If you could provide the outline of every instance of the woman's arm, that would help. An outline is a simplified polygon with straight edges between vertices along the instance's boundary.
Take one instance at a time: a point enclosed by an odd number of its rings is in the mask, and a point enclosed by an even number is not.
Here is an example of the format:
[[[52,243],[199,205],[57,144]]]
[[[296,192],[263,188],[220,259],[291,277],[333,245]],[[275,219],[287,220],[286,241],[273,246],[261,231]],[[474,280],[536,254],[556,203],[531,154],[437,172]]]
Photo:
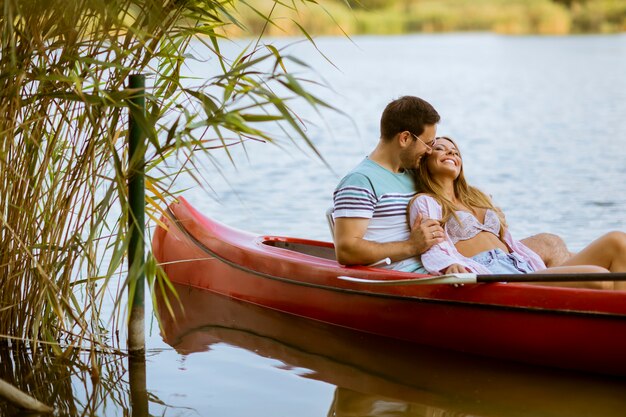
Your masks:
[[[490,274],[489,270],[471,259],[465,257],[458,252],[446,232],[443,241],[434,245],[427,251],[422,254],[421,260],[423,265],[431,274],[452,273],[462,273],[470,271],[481,274]],[[409,221],[413,220],[419,213],[425,218],[435,219],[440,220],[442,216],[442,209],[435,199],[425,194],[421,194],[414,198],[409,207]]]
[[[421,255],[421,261],[425,268],[432,274],[439,274],[446,271],[454,265],[453,272],[460,272],[456,270],[465,267],[461,265],[455,254],[456,251],[444,230],[444,238],[438,243],[432,246]],[[409,221],[413,223],[420,214],[423,219],[433,219],[439,221],[442,215],[442,210],[440,205],[431,197],[425,194],[421,194],[414,198],[411,202],[408,209],[409,213]]]

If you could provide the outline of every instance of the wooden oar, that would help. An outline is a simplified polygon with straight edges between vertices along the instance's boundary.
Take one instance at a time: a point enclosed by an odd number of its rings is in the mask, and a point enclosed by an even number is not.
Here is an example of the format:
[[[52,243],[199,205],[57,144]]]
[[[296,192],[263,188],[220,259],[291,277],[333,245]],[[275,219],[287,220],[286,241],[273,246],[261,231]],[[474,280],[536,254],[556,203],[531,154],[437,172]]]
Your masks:
[[[580,273],[542,274],[503,274],[479,275],[472,273],[460,273],[429,277],[391,280],[379,280],[360,278],[345,276],[337,276],[341,280],[366,284],[383,285],[423,285],[446,284],[466,284],[483,283],[506,282],[514,283],[527,282],[590,282],[613,281],[626,281],[626,273],[588,273],[584,274]]]

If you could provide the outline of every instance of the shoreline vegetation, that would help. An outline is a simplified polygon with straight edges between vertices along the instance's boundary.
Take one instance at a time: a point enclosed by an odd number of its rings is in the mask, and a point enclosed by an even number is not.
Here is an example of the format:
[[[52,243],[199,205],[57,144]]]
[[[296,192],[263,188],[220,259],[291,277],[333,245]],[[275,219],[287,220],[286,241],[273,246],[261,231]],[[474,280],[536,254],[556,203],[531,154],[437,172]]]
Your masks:
[[[167,295],[173,290],[170,282],[151,255],[138,267],[128,267],[131,245],[150,244],[150,233],[136,241],[129,232],[138,223],[158,223],[164,209],[180,192],[179,177],[186,176],[209,194],[213,178],[206,178],[197,171],[199,154],[211,158],[211,152],[255,141],[270,143],[287,138],[321,156],[307,134],[305,124],[290,107],[292,100],[303,100],[310,109],[334,108],[315,96],[309,80],[297,74],[307,64],[262,42],[240,47],[236,58],[224,57],[219,48],[225,37],[215,32],[221,27],[240,24],[233,15],[232,0],[4,0],[0,20],[0,183],[0,294],[0,382],[0,416],[15,414],[30,401],[23,393],[53,407],[62,416],[95,415],[104,412],[104,398],[122,410],[123,415],[149,415],[145,357],[138,348],[129,356],[130,342],[124,347],[124,327],[133,329],[126,313],[130,307],[144,309],[132,301],[142,291],[145,274],[146,296]],[[200,38],[208,48],[209,67],[202,79],[190,87],[182,70],[192,41]],[[142,168],[146,222],[128,209],[132,198],[128,182]],[[139,128],[145,158],[130,157],[129,119],[132,114],[133,126]],[[128,83],[131,75],[149,76],[146,89]],[[294,0],[293,7],[310,0]],[[151,394],[151,401],[164,404]],[[229,152],[231,164],[237,163]]]
[[[513,35],[554,35],[618,33],[626,31],[626,0],[404,0],[321,0],[306,2],[295,8],[288,2],[277,3],[273,0],[235,0],[238,17],[247,30],[231,25],[221,28],[226,37],[240,37],[263,33],[270,36],[295,36],[304,33],[315,35],[393,35],[413,33],[484,32]],[[271,22],[261,16],[271,15]]]

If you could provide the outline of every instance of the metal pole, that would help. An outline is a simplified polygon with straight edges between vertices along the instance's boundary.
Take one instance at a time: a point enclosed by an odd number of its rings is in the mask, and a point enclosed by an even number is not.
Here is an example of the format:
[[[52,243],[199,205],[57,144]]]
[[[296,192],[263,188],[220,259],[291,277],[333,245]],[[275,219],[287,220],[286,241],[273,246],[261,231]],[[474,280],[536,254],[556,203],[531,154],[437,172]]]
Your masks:
[[[144,169],[145,161],[145,142],[146,134],[135,118],[145,116],[145,75],[135,74],[129,77],[129,88],[139,90],[131,99],[129,111],[129,174],[128,183],[129,209],[128,224],[130,239],[128,251],[129,267],[129,294],[131,307],[128,328],[128,349],[130,353],[143,353],[145,349],[145,327],[144,323],[145,317],[144,301],[145,295],[144,251],[145,199]]]

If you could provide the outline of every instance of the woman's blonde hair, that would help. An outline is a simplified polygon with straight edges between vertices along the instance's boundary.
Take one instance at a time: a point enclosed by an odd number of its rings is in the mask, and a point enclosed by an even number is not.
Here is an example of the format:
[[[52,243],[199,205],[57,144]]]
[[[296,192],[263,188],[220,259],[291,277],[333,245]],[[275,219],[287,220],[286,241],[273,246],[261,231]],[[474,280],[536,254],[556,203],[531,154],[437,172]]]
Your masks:
[[[454,192],[457,199],[465,206],[474,211],[475,208],[491,209],[495,211],[500,221],[501,226],[499,234],[502,239],[506,226],[505,218],[503,212],[497,207],[493,203],[489,196],[477,188],[469,185],[464,177],[463,166],[461,163],[460,173],[454,182]],[[415,172],[415,177],[416,187],[419,193],[426,193],[433,197],[442,207],[442,217],[441,221],[444,225],[452,215],[460,222],[460,220],[456,214],[456,208],[453,202],[445,196],[443,189],[432,177],[428,170],[427,163],[428,156],[421,159],[419,167]],[[436,137],[436,140],[444,139],[450,142],[460,151],[455,141],[446,136]]]

